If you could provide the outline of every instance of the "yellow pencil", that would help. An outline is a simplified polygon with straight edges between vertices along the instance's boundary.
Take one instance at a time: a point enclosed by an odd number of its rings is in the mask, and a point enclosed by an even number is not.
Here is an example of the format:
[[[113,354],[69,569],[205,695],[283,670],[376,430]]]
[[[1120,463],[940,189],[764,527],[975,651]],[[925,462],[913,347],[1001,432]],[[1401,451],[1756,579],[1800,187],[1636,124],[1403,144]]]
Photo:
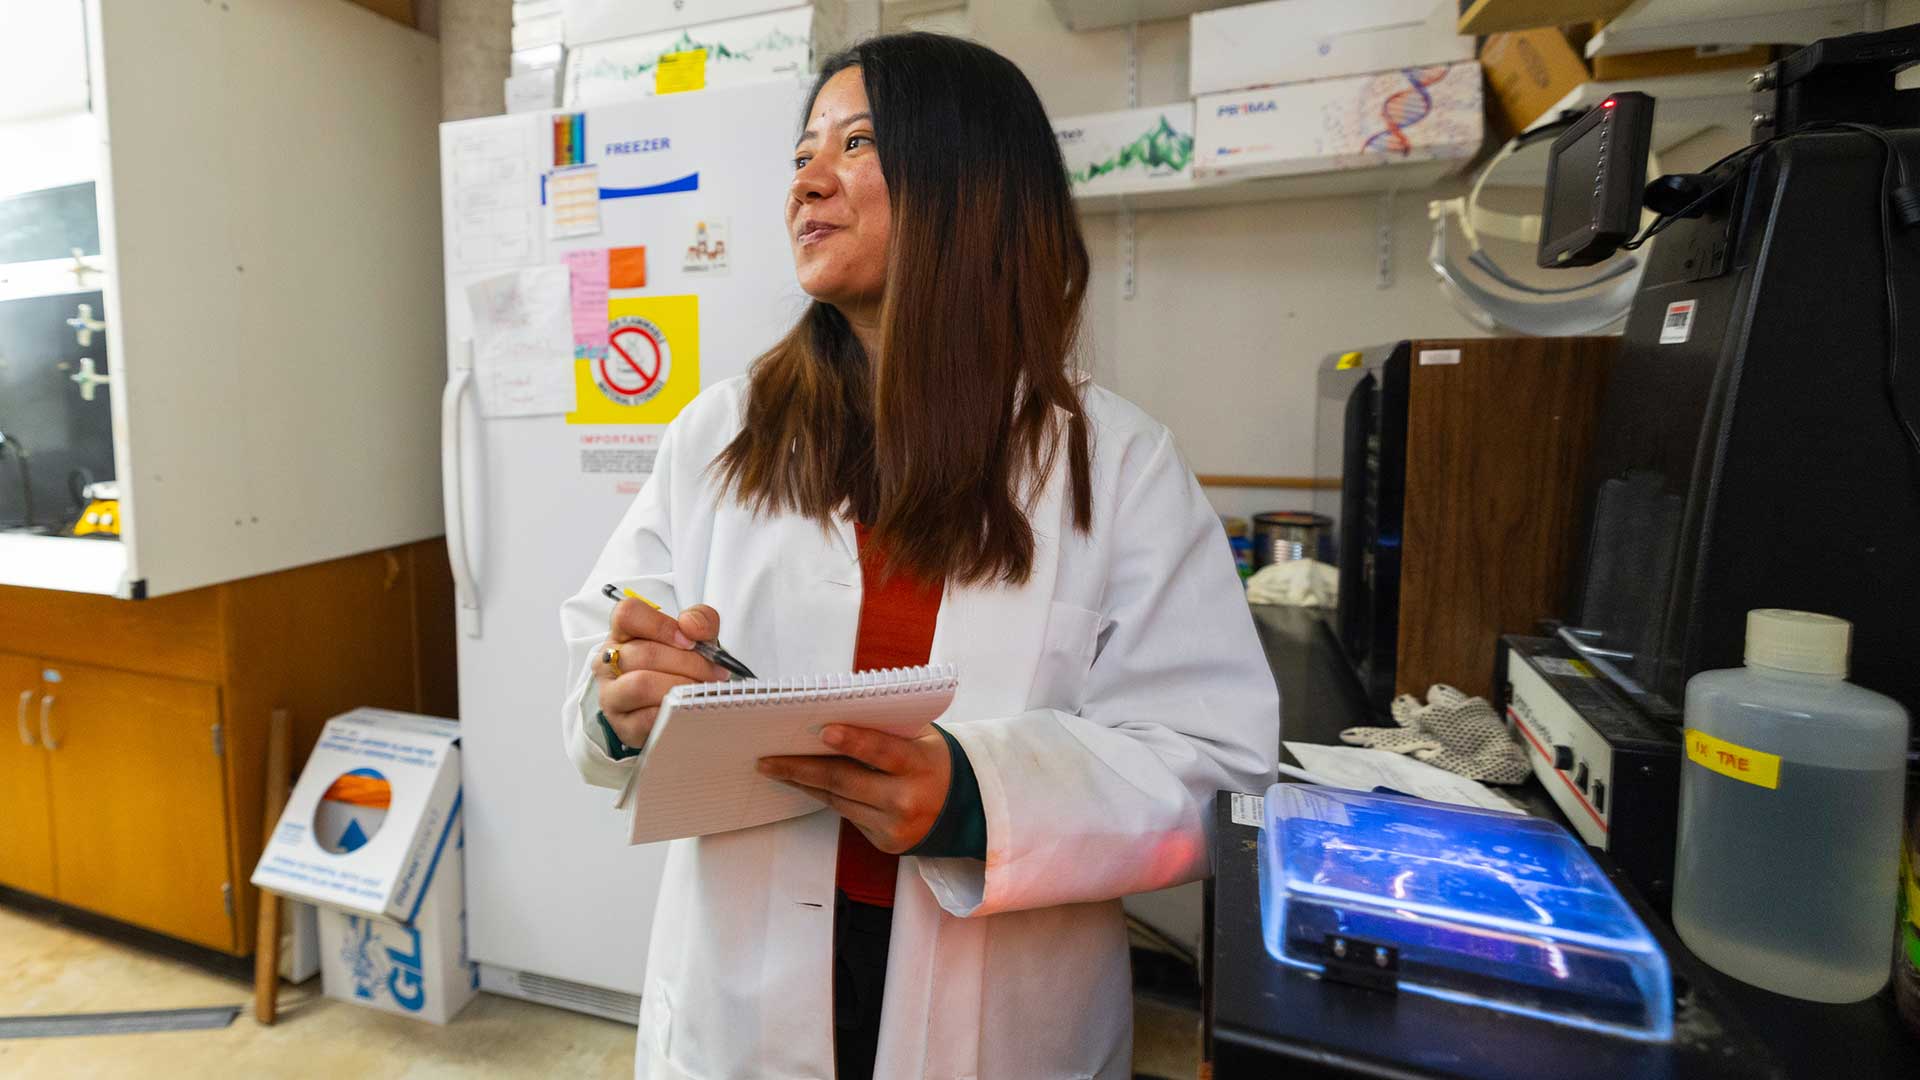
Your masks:
[[[693,651],[729,672],[732,676],[751,679],[756,677],[746,665],[733,656],[716,642],[695,641]],[[617,603],[624,597],[638,600],[657,611],[663,610],[660,605],[628,588],[618,587],[610,583],[603,586],[602,593]]]

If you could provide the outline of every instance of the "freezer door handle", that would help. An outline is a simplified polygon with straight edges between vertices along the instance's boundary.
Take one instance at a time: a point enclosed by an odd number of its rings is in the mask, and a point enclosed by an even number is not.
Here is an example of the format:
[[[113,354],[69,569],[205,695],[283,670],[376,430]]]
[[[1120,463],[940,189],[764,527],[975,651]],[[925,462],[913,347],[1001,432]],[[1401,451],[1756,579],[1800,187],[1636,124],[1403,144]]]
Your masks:
[[[473,346],[471,338],[457,342],[451,372],[442,396],[442,440],[443,508],[449,561],[454,584],[457,622],[463,635],[477,638],[481,634],[478,582],[472,566],[466,534],[467,521],[464,480],[463,400],[472,382]]]
[[[35,692],[31,689],[21,691],[18,699],[17,716],[17,723],[19,738],[24,746],[31,747],[35,745],[31,729],[29,728],[27,714]]]

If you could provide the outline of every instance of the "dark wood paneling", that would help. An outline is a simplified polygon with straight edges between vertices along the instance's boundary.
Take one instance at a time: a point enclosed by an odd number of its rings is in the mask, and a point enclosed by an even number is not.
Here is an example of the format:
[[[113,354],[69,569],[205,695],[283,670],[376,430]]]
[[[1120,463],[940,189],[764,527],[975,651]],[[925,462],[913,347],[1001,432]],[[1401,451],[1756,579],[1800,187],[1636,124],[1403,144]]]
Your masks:
[[[1539,618],[1565,616],[1571,569],[1579,556],[1584,476],[1605,379],[1618,346],[1616,338],[1414,341],[1412,354],[1396,692],[1424,694],[1432,683],[1443,682],[1484,697],[1491,689],[1495,642],[1498,634],[1530,632]],[[1461,350],[1458,364],[1421,365],[1422,350]]]
[[[408,549],[413,566],[416,699],[413,711],[428,715],[455,718],[459,716],[454,586],[444,538],[438,538],[413,544]]]

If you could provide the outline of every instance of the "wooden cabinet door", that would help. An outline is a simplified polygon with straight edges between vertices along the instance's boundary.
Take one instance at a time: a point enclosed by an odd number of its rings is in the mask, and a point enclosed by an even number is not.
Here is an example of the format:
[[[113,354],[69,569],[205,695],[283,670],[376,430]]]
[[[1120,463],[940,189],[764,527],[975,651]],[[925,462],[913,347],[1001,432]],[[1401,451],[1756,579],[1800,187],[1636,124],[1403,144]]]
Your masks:
[[[234,951],[223,772],[218,732],[219,694],[214,685],[54,662],[45,668],[43,692],[53,698],[49,724],[56,744],[49,753],[57,898],[66,903],[224,951]]]
[[[55,885],[51,842],[47,752],[39,745],[38,716],[41,696],[40,665],[32,658],[0,653],[0,746],[0,884],[45,896],[53,896]]]

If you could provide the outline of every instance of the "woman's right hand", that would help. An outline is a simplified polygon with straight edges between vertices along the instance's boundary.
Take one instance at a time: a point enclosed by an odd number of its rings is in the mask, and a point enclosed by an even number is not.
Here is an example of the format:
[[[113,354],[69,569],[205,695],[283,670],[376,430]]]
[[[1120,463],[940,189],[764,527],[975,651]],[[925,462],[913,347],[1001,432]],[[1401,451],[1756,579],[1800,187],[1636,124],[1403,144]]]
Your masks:
[[[691,650],[694,642],[718,639],[719,615],[710,607],[699,605],[683,611],[677,620],[635,598],[619,601],[612,614],[608,639],[595,649],[592,667],[600,708],[614,732],[626,746],[639,747],[646,742],[665,694],[676,685],[725,680],[728,672]],[[617,651],[618,667],[608,663],[608,650]]]

